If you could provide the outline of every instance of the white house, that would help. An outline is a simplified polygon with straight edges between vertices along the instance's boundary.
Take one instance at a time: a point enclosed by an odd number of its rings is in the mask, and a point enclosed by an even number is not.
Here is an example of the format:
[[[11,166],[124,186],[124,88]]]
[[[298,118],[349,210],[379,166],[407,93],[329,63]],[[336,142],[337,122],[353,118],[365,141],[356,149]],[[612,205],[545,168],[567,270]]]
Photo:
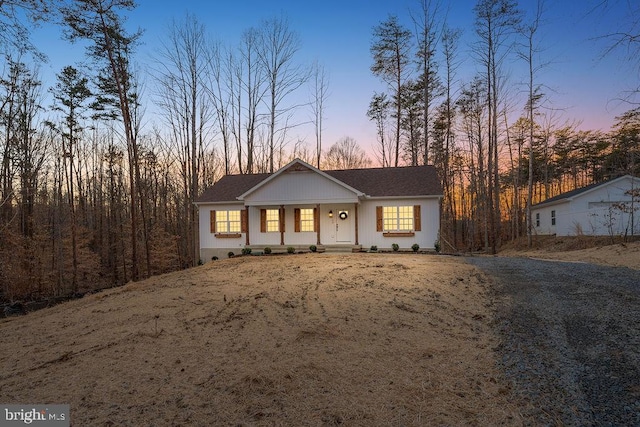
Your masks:
[[[408,249],[416,243],[423,249],[433,249],[438,238],[440,223],[440,204],[442,189],[433,166],[425,166],[322,171],[300,160],[296,159],[272,174],[227,175],[205,191],[196,202],[199,212],[200,258],[206,262],[214,256],[225,257],[229,251],[238,254],[245,246],[261,252],[267,246],[275,252],[291,247],[308,250],[311,245],[316,245],[319,250],[353,250],[368,249],[374,245],[381,249],[390,249],[395,242],[402,249]]]
[[[604,182],[591,185],[558,195],[532,206],[532,220],[535,234],[542,235],[572,236],[579,235],[640,235],[640,198],[637,194],[640,190],[640,178],[627,175]]]

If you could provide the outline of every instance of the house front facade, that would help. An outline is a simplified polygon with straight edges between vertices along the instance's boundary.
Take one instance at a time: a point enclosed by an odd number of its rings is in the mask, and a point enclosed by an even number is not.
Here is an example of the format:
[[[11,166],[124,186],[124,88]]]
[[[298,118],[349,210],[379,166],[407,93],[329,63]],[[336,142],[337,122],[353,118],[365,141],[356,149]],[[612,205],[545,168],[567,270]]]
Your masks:
[[[313,244],[320,250],[359,250],[376,246],[381,250],[391,248],[394,243],[407,250],[416,243],[423,249],[433,249],[438,237],[440,222],[440,203],[442,192],[434,167],[427,166],[322,171],[297,159],[272,174],[227,175],[203,193],[196,202],[199,212],[200,257],[203,262],[216,257],[226,257],[228,252],[240,253],[245,246],[259,252],[268,247],[277,252],[293,246],[296,250],[306,250]]]
[[[638,196],[633,197],[633,193],[640,191],[640,179],[627,175],[608,181],[594,184],[559,195],[532,206],[532,223],[535,234],[565,236],[588,235],[598,236],[609,235],[613,236],[640,235],[640,201]]]

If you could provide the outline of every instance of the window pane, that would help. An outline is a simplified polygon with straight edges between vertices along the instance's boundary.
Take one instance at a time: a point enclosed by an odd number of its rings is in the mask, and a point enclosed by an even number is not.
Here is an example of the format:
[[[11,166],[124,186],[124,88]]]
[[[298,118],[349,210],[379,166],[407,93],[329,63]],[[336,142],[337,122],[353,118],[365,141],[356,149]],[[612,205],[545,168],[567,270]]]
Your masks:
[[[275,209],[268,209],[267,211],[266,209],[267,232],[275,232],[279,231],[279,210]]]
[[[313,209],[300,209],[300,222],[301,220],[300,229],[303,232],[310,232],[314,231],[314,220]]]
[[[225,233],[229,231],[228,228],[228,224],[227,220],[228,216],[228,212],[226,211],[216,211],[216,231],[220,233]]]
[[[238,209],[233,211],[229,211],[228,213],[229,221],[229,232],[235,233],[239,233],[241,230],[241,213]]]
[[[385,206],[383,209],[383,231],[393,231],[398,229],[398,217],[397,219],[398,207],[392,207]]]
[[[399,225],[398,230],[405,231],[413,231],[413,206],[400,206],[399,209]]]

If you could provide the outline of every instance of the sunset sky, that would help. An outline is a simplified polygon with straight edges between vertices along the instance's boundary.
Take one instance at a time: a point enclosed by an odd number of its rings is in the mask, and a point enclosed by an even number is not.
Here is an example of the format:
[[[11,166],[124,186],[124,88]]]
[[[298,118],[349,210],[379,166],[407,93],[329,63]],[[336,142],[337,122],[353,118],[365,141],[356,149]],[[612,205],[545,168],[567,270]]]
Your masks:
[[[419,0],[327,0],[312,2],[293,0],[240,0],[232,1],[186,0],[139,0],[138,7],[128,18],[128,26],[141,28],[145,31],[136,58],[142,69],[148,64],[172,19],[181,20],[187,12],[195,14],[212,36],[229,44],[235,44],[244,30],[260,24],[261,20],[284,14],[289,20],[291,27],[299,33],[302,43],[299,60],[303,62],[319,61],[330,75],[330,96],[327,104],[324,139],[325,148],[344,136],[351,136],[366,149],[375,144],[375,126],[365,115],[373,92],[384,90],[384,85],[370,73],[372,28],[395,13],[407,28],[413,28],[408,9],[419,8]],[[586,0],[582,2],[547,2],[543,25],[540,32],[540,44],[545,50],[539,60],[548,64],[538,75],[539,81],[547,86],[548,107],[563,110],[557,113],[561,120],[582,121],[581,129],[609,129],[616,116],[633,107],[617,100],[624,95],[624,91],[638,86],[639,76],[621,52],[601,58],[607,43],[597,38],[627,24],[629,19],[627,1],[610,1],[616,5],[605,12],[591,10],[600,0]],[[480,67],[471,59],[470,44],[475,40],[473,8],[475,0],[443,2],[449,26],[464,30],[459,49],[461,63],[457,78],[462,82],[469,81]],[[58,73],[63,66],[73,64],[82,59],[83,49],[60,39],[60,28],[43,27],[34,33],[34,43],[51,59],[41,67],[47,86],[54,85],[45,75]],[[511,73],[510,84],[516,110],[521,112],[522,104],[518,84],[526,80],[526,70],[522,64],[506,64]],[[313,143],[313,134],[310,128],[300,130],[298,137]],[[535,1],[520,1],[520,8],[530,13]]]

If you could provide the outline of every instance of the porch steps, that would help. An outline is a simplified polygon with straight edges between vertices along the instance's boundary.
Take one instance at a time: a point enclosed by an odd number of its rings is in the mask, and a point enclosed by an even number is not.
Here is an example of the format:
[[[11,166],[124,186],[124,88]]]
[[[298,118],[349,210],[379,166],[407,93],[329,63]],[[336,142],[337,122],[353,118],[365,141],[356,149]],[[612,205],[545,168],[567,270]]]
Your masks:
[[[337,253],[343,253],[360,252],[363,246],[359,245],[343,244],[344,245],[336,244],[330,245],[322,245],[324,252]]]

